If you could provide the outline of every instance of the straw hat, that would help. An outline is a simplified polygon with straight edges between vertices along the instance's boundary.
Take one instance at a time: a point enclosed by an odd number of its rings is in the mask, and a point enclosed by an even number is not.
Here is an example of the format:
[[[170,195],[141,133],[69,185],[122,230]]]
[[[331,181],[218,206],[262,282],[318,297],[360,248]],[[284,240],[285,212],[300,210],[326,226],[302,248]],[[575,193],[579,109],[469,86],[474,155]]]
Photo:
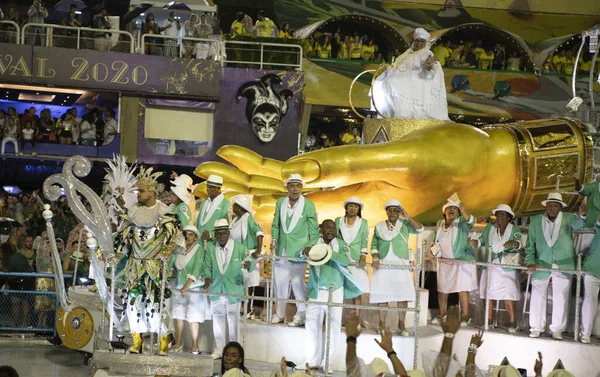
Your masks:
[[[306,258],[307,258],[307,263],[313,266],[319,266],[324,264],[328,262],[331,258],[332,254],[332,250],[330,246],[326,244],[316,244],[310,249],[308,254]]]
[[[496,367],[493,372],[493,377],[521,377],[521,373],[514,367],[511,365],[503,365]]]
[[[547,200],[541,202],[542,206],[546,206],[548,202],[555,202],[560,203],[563,208],[567,206],[567,204],[563,202],[563,199],[561,194],[559,193],[549,193],[547,199]]]
[[[301,175],[299,174],[291,174],[288,179],[284,184],[284,186],[286,186],[290,183],[299,183],[303,185],[304,185],[304,183]]]
[[[445,211],[448,207],[452,207],[453,206],[459,208],[460,208],[460,203],[459,203],[452,201],[448,200],[446,204],[442,207],[442,212],[445,213]]]
[[[70,258],[75,260],[79,262],[85,261],[84,260],[85,258],[83,253],[81,251],[77,250],[75,250],[71,256],[70,257]]]
[[[501,204],[497,206],[492,212],[494,215],[499,211],[504,211],[504,212],[508,213],[514,217],[515,215],[512,209],[509,205],[505,204]]]

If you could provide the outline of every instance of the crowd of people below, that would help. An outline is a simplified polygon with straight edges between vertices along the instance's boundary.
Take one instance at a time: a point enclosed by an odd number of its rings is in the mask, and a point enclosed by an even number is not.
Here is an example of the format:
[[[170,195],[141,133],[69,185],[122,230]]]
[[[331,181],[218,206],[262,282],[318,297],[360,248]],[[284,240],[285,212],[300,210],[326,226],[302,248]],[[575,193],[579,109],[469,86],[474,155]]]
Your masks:
[[[347,127],[344,131],[340,132],[335,139],[330,138],[328,133],[315,129],[310,129],[306,137],[304,151],[306,152],[332,147],[338,145],[363,144],[359,127]]]
[[[77,108],[68,109],[58,118],[53,118],[50,110],[43,107],[38,117],[36,107],[32,106],[19,115],[15,107],[9,107],[6,111],[0,108],[0,127],[1,155],[5,154],[6,144],[12,143],[16,154],[23,155],[26,144],[30,144],[32,156],[36,154],[35,149],[36,143],[45,143],[74,144],[90,146],[108,145],[113,141],[118,132],[118,124],[116,118],[116,112],[112,110],[104,111],[104,120],[101,111],[95,107],[79,118]]]

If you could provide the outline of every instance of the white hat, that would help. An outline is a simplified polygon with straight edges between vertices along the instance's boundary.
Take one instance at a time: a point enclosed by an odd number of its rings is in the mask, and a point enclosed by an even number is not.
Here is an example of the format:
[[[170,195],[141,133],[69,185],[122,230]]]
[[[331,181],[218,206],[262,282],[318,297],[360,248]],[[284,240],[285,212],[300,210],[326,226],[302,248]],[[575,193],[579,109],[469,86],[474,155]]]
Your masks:
[[[183,228],[183,232],[190,232],[194,233],[197,237],[197,239],[200,239],[200,234],[197,228],[193,225],[189,225]]]
[[[376,376],[382,374],[391,374],[388,364],[382,359],[378,357],[375,357],[369,365],[371,369],[372,369]]]
[[[563,202],[562,195],[559,193],[549,193],[547,199],[547,200],[541,202],[542,206],[546,206],[548,202],[556,202],[560,203],[563,208],[567,206],[567,204]]]
[[[496,367],[493,372],[493,377],[521,377],[521,373],[514,367],[511,365],[503,365]]]
[[[453,206],[459,208],[460,208],[460,203],[459,203],[452,201],[448,200],[446,204],[442,207],[442,213],[445,213],[445,211],[448,207],[452,207]]]
[[[304,183],[301,175],[299,174],[290,174],[289,178],[288,179],[284,184],[284,186],[286,186],[290,183],[299,183],[303,185],[304,185]]]
[[[319,266],[324,264],[328,262],[332,255],[332,250],[330,246],[324,243],[322,244],[317,244],[311,247],[307,256],[307,263],[313,266]]]
[[[354,196],[353,196],[349,198],[343,203],[344,208],[349,204],[354,204],[359,205],[361,210],[362,210],[364,206],[358,197]]]
[[[395,207],[402,208],[401,204],[398,200],[394,199],[392,199],[388,201],[383,208],[384,208],[384,210],[388,208],[389,207]]]
[[[193,182],[192,178],[187,175],[183,174],[183,175],[177,177],[170,183],[172,184],[171,191],[184,202],[188,203],[190,199],[190,191],[193,186]]]
[[[546,376],[549,377],[575,377],[574,374],[566,370],[562,369],[557,369],[552,371]]]
[[[209,175],[208,179],[207,180],[207,185],[218,187],[221,187],[223,184],[223,179],[221,176],[215,175]]]
[[[252,195],[249,195],[239,194],[232,197],[231,200],[233,203],[237,204],[246,211],[250,213],[255,213],[252,209]]]
[[[225,219],[219,219],[214,224],[214,226],[213,230],[218,230],[225,229],[229,230],[230,229],[228,221]]]
[[[512,209],[509,205],[505,204],[499,204],[493,211],[492,209],[492,213],[495,215],[497,211],[503,211],[513,216],[514,217],[515,215]]]
[[[429,41],[430,37],[430,33],[428,33],[425,29],[421,28],[416,28],[413,35],[413,40],[416,39],[423,39],[427,41]]]
[[[70,258],[80,262],[83,261],[84,261],[84,255],[81,251],[77,250],[75,250],[70,257]]]

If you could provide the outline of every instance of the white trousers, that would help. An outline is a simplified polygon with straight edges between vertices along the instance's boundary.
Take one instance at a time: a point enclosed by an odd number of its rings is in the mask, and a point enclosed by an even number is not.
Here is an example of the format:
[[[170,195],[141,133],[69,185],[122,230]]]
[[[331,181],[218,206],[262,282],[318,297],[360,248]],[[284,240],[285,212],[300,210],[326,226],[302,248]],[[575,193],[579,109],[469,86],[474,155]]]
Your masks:
[[[287,260],[282,260],[280,259],[275,261],[273,269],[275,277],[274,286],[276,298],[289,298],[288,293],[290,285],[290,277],[291,279],[291,284],[295,299],[298,300],[306,300],[306,285],[305,283],[306,263],[291,263]],[[286,313],[287,302],[278,302],[276,306],[276,313],[279,318],[284,318]],[[306,304],[297,304],[297,312],[296,316],[303,318],[306,312]]]
[[[552,295],[553,300],[552,311],[552,322],[549,328],[551,332],[563,332],[567,324],[567,317],[569,309],[569,304],[571,284],[571,277],[566,277],[561,273],[553,272],[550,277],[543,279],[532,279],[532,291],[530,303],[530,321],[531,331],[535,331],[544,332],[546,325],[547,307],[548,285],[552,277],[553,290]]]
[[[146,307],[141,302],[141,297],[135,303],[135,305],[127,305],[127,317],[129,324],[130,331],[136,333],[158,333],[160,327],[162,322],[161,337],[172,333],[174,329],[172,317],[167,307],[164,308],[162,315],[157,310],[159,306],[159,303]]]
[[[584,275],[584,297],[582,305],[581,320],[582,318],[581,333],[582,336],[591,336],[593,329],[597,311],[598,301],[598,296],[600,289],[600,280],[594,276],[590,275]]]
[[[306,321],[305,325],[307,337],[306,352],[307,358],[307,362],[311,366],[322,366],[326,371],[325,364],[326,336],[322,329],[322,325],[327,313],[327,305],[316,305],[309,303],[306,310]],[[330,351],[329,352],[329,367],[332,363],[332,359],[335,354],[334,342],[333,337],[341,331],[342,307],[332,307]],[[333,302],[338,303],[343,303],[343,286],[333,292]],[[309,301],[313,301],[328,302],[328,290],[319,290],[317,300],[309,299]]]
[[[13,143],[15,152],[15,154],[18,154],[19,150],[18,149],[18,144],[16,139],[12,137],[5,137],[2,139],[1,150],[1,154],[5,154],[5,147],[8,142],[9,142]]]
[[[213,320],[213,330],[215,341],[215,352],[222,353],[227,341],[227,332],[229,336],[229,341],[237,341],[238,337],[240,317],[240,302],[229,302],[228,297],[222,297],[219,299],[211,302],[211,308]]]

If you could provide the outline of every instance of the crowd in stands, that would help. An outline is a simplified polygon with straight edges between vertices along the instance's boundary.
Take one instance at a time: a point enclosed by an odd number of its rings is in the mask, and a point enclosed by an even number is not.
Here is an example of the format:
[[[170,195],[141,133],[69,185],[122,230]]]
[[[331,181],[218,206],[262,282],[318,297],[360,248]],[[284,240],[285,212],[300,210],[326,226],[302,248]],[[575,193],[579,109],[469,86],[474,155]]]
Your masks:
[[[574,71],[577,52],[577,49],[564,49],[559,47],[555,53],[548,56],[542,67],[542,73],[550,73],[571,75]],[[586,73],[592,69],[592,57],[587,51],[582,54],[577,65],[577,72]],[[599,65],[597,60],[596,65],[596,73]]]
[[[347,127],[344,131],[340,132],[335,138],[330,138],[328,133],[319,131],[314,129],[309,130],[306,138],[304,152],[332,147],[338,145],[362,144],[361,133],[360,129],[357,127]]]
[[[522,56],[515,49],[510,53],[506,53],[506,48],[503,44],[497,43],[493,43],[486,46],[482,40],[472,41],[457,41],[448,40],[440,42],[430,49],[438,59],[440,64],[445,67],[479,68],[485,70],[489,69],[515,71],[522,71],[524,67]]]
[[[108,145],[113,141],[118,131],[118,125],[115,110],[108,110],[103,113],[97,108],[92,109],[81,117],[79,117],[77,108],[70,108],[58,118],[53,118],[50,109],[42,108],[38,116],[36,107],[32,106],[22,114],[18,114],[15,107],[9,107],[6,111],[0,108],[0,127],[1,155],[5,154],[6,145],[12,143],[17,154],[22,155],[26,146],[31,145],[32,155],[36,154],[35,149],[36,143],[47,143],[74,144],[90,146]]]
[[[334,33],[315,33],[304,40],[302,44],[304,51],[305,57],[314,57],[324,59],[338,59],[353,60],[370,61],[382,63],[385,62],[383,54],[373,38],[368,35],[361,36],[356,32],[352,35],[342,35],[339,29]]]

